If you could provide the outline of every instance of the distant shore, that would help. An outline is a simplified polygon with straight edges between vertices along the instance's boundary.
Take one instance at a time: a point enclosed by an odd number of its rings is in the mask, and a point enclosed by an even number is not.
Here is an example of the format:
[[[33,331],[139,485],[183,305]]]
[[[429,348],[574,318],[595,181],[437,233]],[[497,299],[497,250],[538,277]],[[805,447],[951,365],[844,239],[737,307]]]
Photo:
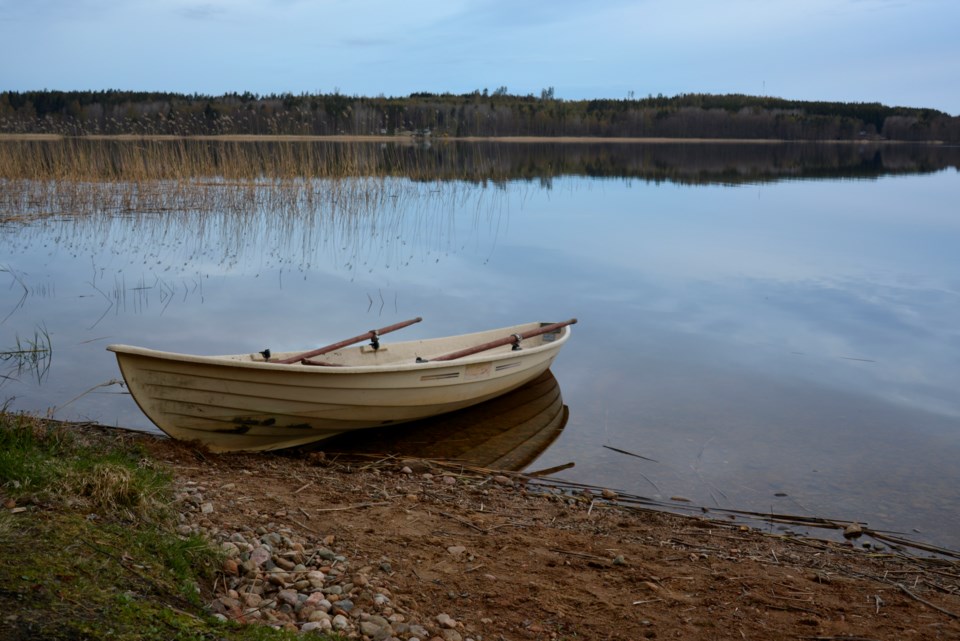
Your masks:
[[[562,144],[749,144],[767,145],[788,144],[815,144],[830,145],[834,144],[909,145],[943,145],[943,140],[911,141],[876,139],[796,140],[774,139],[635,137],[537,136],[499,136],[483,137],[421,136],[410,134],[384,135],[262,135],[254,134],[202,135],[186,135],[95,134],[79,136],[66,136],[58,134],[22,134],[0,133],[0,141],[52,141],[69,139],[127,141],[204,140],[230,142],[323,142],[415,144],[451,142],[533,144],[555,143]]]

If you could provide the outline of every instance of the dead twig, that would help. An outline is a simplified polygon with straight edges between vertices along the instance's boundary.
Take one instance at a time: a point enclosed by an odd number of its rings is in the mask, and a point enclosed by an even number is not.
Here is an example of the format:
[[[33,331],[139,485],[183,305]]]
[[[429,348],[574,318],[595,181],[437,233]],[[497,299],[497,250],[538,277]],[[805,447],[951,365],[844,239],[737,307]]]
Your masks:
[[[380,502],[371,502],[352,505],[328,508],[317,508],[316,512],[326,512],[341,511],[371,507],[390,505],[390,502],[382,501]]]
[[[894,583],[895,586],[908,596],[921,603],[946,615],[956,619],[960,619],[960,615],[936,605],[927,600],[926,600],[912,592],[902,584],[898,583]]]
[[[603,445],[604,448],[623,454],[634,457],[644,460],[652,462],[658,462],[657,460],[637,454],[624,450],[607,445]]]
[[[452,514],[444,512],[440,512],[441,515],[445,517],[450,518],[466,526],[476,530],[484,534],[488,534],[488,530],[486,530],[467,520]]]

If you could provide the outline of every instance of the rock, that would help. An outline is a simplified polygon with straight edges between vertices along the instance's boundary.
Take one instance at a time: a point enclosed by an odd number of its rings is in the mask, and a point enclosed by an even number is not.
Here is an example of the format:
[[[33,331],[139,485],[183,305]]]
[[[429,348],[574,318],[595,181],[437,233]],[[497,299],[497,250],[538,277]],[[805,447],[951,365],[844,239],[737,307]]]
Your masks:
[[[442,479],[443,484],[447,485],[451,485],[451,486],[456,484],[456,480],[457,479],[452,476],[444,475]]]
[[[492,478],[494,482],[505,486],[512,485],[513,481],[509,477],[502,475],[497,475]]]
[[[410,635],[419,639],[427,639],[431,636],[429,632],[421,625],[417,624],[413,624],[409,626],[408,631]]]
[[[458,631],[451,629],[445,629],[441,631],[441,636],[444,641],[463,641],[462,637]]]
[[[610,489],[604,488],[601,494],[604,499],[611,500],[615,500],[618,498],[618,494],[614,491]]]
[[[270,560],[272,555],[268,549],[262,546],[258,546],[251,552],[250,559],[257,567],[262,567],[266,562]]]
[[[235,576],[239,575],[239,566],[236,560],[232,558],[228,558],[223,561],[222,567],[222,571],[227,575],[231,576]]]
[[[863,530],[860,524],[856,523],[851,523],[845,528],[843,532],[843,536],[847,539],[854,539],[859,537],[863,534]]]
[[[405,466],[400,470],[402,474],[408,475],[412,475],[413,474],[413,470],[409,466]]]
[[[359,629],[362,634],[367,636],[376,641],[381,641],[390,635],[392,631],[388,625],[384,626],[372,621],[364,621],[359,624]]]
[[[349,621],[343,614],[339,614],[334,616],[332,620],[332,627],[334,630],[341,631],[346,630],[349,626]]]
[[[313,587],[318,588],[322,588],[325,580],[325,576],[322,572],[315,570],[308,572],[305,577]]]
[[[331,624],[331,617],[326,611],[319,609],[315,609],[310,613],[308,617],[308,621],[314,622],[318,622],[327,621],[327,629],[329,629]]]
[[[626,561],[624,556],[622,555],[616,555],[613,560],[613,564],[617,566],[621,566],[626,565]]]
[[[282,589],[277,595],[278,601],[285,603],[291,606],[296,606],[299,601],[299,594],[296,590],[290,589]]]
[[[445,613],[441,613],[436,616],[435,619],[442,628],[453,629],[457,627],[457,622],[451,617]]]
[[[319,548],[316,553],[319,558],[330,561],[334,560],[336,556],[335,553],[327,548]]]
[[[455,546],[451,546],[447,548],[448,553],[449,553],[453,556],[458,559],[465,553],[466,549],[463,545],[456,545]]]
[[[230,542],[229,541],[221,544],[220,549],[227,557],[232,558],[238,558],[240,555],[240,549],[236,543]]]
[[[210,514],[214,512],[214,507],[212,503],[206,502],[201,505],[201,512],[204,514]]]
[[[355,608],[353,601],[347,599],[343,599],[336,602],[337,603],[333,606],[333,610],[336,614],[337,612],[345,614],[349,613]]]

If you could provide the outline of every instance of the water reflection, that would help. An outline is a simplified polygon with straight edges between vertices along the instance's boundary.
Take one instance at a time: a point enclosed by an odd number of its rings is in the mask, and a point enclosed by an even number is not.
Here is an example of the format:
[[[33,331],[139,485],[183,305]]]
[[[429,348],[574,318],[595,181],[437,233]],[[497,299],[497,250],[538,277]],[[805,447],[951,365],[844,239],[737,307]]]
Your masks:
[[[384,428],[376,428],[344,434],[318,443],[312,449],[333,453],[358,453],[452,460],[473,466],[499,470],[521,470],[529,466],[559,437],[567,422],[569,411],[563,402],[558,381],[549,370],[533,381],[499,398],[453,413],[407,424]]]
[[[513,180],[531,181],[545,188],[561,177],[620,178],[691,185],[760,183],[797,179],[875,179],[883,176],[931,173],[960,166],[960,146],[859,143],[816,144],[796,143],[619,142],[611,140],[573,144],[550,142],[478,142],[444,141],[431,145],[416,144],[271,140],[82,140],[0,140],[0,179],[6,183],[0,194],[0,221],[53,213],[72,216],[103,212],[114,214],[135,213],[229,211],[239,213],[265,208],[277,211],[308,211],[352,204],[382,203],[398,194],[383,187],[382,179],[399,176],[417,182],[459,182],[502,185]]]

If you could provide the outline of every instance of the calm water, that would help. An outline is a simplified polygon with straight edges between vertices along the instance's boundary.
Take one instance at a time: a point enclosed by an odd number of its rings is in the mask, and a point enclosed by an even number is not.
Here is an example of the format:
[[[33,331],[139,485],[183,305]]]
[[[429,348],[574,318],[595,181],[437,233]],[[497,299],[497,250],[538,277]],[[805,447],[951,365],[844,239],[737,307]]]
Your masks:
[[[347,216],[266,208],[244,216],[214,212],[48,219],[0,226],[0,351],[44,328],[52,338],[53,355],[44,373],[0,361],[0,397],[12,409],[48,412],[59,418],[154,429],[117,385],[97,386],[120,377],[108,343],[129,343],[173,351],[222,353],[309,348],[418,315],[426,320],[394,336],[405,339],[484,329],[520,321],[580,318],[572,339],[552,369],[570,413],[562,432],[532,465],[539,468],[575,462],[561,477],[656,498],[685,497],[698,505],[856,520],[960,549],[960,214],[960,176],[955,168],[923,165],[901,172],[836,169],[831,177],[785,180],[778,176],[723,182],[642,178],[555,174],[546,179],[430,183],[390,179],[385,204]],[[657,462],[632,457],[609,448],[633,452]]]

